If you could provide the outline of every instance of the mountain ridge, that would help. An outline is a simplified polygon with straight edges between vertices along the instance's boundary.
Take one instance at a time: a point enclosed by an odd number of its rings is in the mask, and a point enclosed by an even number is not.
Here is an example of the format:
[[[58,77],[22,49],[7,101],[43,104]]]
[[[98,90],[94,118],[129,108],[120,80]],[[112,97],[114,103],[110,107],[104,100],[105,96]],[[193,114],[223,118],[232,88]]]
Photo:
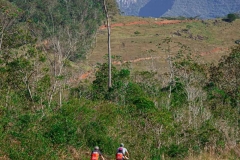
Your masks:
[[[196,0],[128,0],[130,1],[122,0],[117,0],[120,9],[124,14],[125,15],[131,15],[143,17],[153,17],[157,18],[162,17],[181,17],[179,16],[188,17],[196,17],[196,16],[203,19],[210,19],[214,18],[223,17],[230,13],[236,13],[240,11],[240,1],[238,0],[212,0],[214,1],[202,0],[201,2]]]
[[[192,17],[199,16],[200,18],[207,19],[215,18],[219,17],[223,17],[230,13],[235,13],[239,11],[240,11],[240,1],[238,0],[213,0],[215,1],[202,0],[201,2],[196,0],[175,0],[174,5],[173,3],[172,9],[167,11],[167,12],[162,15],[164,17],[179,17],[177,16]]]
[[[150,0],[116,0],[123,15],[129,15],[138,16],[140,9],[146,5]]]

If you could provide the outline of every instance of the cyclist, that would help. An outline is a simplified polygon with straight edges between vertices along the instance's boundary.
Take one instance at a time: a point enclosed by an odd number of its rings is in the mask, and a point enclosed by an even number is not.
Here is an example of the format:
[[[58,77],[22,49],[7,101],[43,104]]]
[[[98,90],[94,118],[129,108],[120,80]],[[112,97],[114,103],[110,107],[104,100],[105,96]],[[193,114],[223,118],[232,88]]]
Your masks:
[[[117,150],[118,153],[120,149],[121,151],[122,149],[123,156],[126,158],[124,159],[129,159],[129,153],[127,149],[125,148],[123,143],[121,143],[119,148]]]
[[[124,149],[120,147],[117,152],[116,155],[116,160],[124,160],[123,150]]]
[[[100,158],[101,156],[102,160],[106,160],[105,159],[100,151],[98,146],[95,146],[94,149],[91,154],[91,160],[99,160],[99,156]]]

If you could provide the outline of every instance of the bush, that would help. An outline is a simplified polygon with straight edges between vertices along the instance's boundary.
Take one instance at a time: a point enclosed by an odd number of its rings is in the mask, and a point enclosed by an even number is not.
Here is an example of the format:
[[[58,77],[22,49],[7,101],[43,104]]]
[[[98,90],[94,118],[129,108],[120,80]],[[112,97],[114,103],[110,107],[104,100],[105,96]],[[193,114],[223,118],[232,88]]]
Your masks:
[[[147,98],[145,97],[140,97],[136,98],[133,102],[134,106],[135,104],[137,108],[138,109],[145,112],[155,108],[155,106],[153,102]]]
[[[138,84],[130,82],[127,87],[126,96],[126,102],[130,104],[132,103],[135,98],[136,100],[136,97],[140,97],[144,96],[144,93],[140,86]]]
[[[75,145],[73,144],[77,143],[77,128],[76,124],[72,121],[68,119],[62,119],[64,120],[60,120],[50,125],[50,126],[49,130],[45,133],[45,137],[50,139],[50,141],[54,144],[66,144]]]
[[[137,35],[141,33],[139,31],[135,31],[134,34]]]
[[[217,141],[223,140],[222,139],[222,133],[219,132],[214,126],[211,121],[208,121],[204,122],[198,132],[197,139],[198,137],[198,142],[199,142],[202,148],[206,146],[207,144],[211,143],[213,139],[217,139]]]
[[[236,15],[231,13],[232,14],[228,14],[227,17],[228,21],[231,22],[235,21],[237,18],[237,16]]]
[[[106,153],[110,154],[115,152],[115,148],[111,147],[114,146],[115,146],[116,143],[117,145],[117,141],[111,137],[107,135],[107,131],[108,132],[106,125],[105,127],[105,124],[97,122],[91,122],[85,126],[81,129],[85,131],[85,139],[88,147],[91,148],[97,145],[100,146],[101,146],[101,150]]]
[[[172,158],[182,158],[186,156],[188,152],[188,148],[182,145],[172,144],[171,144],[168,149],[167,151],[167,155]]]

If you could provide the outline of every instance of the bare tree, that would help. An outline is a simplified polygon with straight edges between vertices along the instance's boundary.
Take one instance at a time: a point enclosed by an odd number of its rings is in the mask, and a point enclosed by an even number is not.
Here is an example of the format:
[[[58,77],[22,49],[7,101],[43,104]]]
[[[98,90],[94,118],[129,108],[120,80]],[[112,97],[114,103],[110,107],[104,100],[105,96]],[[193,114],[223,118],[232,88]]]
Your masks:
[[[59,106],[61,109],[62,105],[62,102],[63,96],[62,92],[64,91],[65,80],[67,75],[68,75],[66,63],[70,58],[72,56],[73,56],[77,48],[77,44],[79,40],[78,37],[81,37],[82,33],[77,32],[70,29],[71,28],[67,25],[57,26],[54,17],[52,9],[53,9],[51,5],[50,4],[48,10],[51,20],[51,26],[49,27],[46,26],[47,30],[50,35],[48,39],[46,39],[46,44],[43,44],[42,47],[45,52],[46,56],[47,56],[51,67],[51,71],[52,79],[51,88],[48,93],[48,106],[50,107],[51,104],[54,96],[58,94]]]
[[[171,38],[168,38],[164,39],[162,43],[159,44],[159,48],[161,48],[165,53],[167,57],[166,60],[168,64],[169,70],[169,74],[168,72],[169,78],[168,83],[169,87],[168,100],[167,104],[169,110],[170,107],[171,99],[172,92],[172,88],[174,83],[174,75],[173,58],[173,54],[172,52],[173,48],[179,47],[179,45],[173,42],[172,42]]]
[[[72,52],[74,52],[76,48],[77,40],[76,38],[73,38],[71,33],[68,27],[64,27],[66,28],[62,28],[62,29],[58,35],[54,36],[48,40],[50,44],[53,48],[54,55],[51,58],[51,54],[49,55],[46,53],[48,56],[49,61],[52,67],[53,80],[52,87],[52,88],[49,93],[49,101],[48,99],[49,107],[51,103],[54,95],[58,89],[59,97],[59,105],[61,108],[62,104],[62,97],[64,77],[67,75],[67,71],[65,67],[66,60],[67,61],[70,57]],[[65,33],[66,35],[62,34]]]
[[[104,0],[104,7],[106,18],[107,23],[108,37],[108,68],[109,66],[108,73],[108,88],[110,89],[112,86],[112,75],[111,70],[112,66],[110,65],[112,65],[111,54],[111,38],[110,40],[111,36],[110,38],[111,34],[110,21],[110,19],[107,5],[106,0]]]
[[[112,72],[111,74],[112,67],[111,50],[111,28],[110,24],[111,16],[115,15],[119,13],[119,10],[117,4],[115,0],[103,0],[103,5],[104,13],[106,17],[107,24],[108,36],[108,69],[109,67],[108,72],[109,72],[108,75],[108,88],[110,89],[112,86]]]

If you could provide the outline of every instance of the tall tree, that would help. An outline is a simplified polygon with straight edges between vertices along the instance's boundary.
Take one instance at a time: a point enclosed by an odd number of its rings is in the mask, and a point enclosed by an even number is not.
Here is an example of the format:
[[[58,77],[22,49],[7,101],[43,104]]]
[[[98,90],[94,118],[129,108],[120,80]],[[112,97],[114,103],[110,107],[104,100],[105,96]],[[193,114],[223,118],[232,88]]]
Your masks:
[[[108,88],[110,89],[112,86],[112,71],[111,73],[112,68],[111,51],[111,33],[110,20],[110,16],[111,14],[115,14],[119,12],[118,11],[116,1],[110,0],[103,0],[103,4],[106,18],[107,23],[108,37]]]
[[[112,73],[111,71],[112,69],[111,64],[112,66],[111,53],[111,41],[110,37],[111,35],[110,20],[109,16],[108,9],[107,5],[106,0],[104,0],[104,7],[106,18],[107,23],[108,37],[108,88],[110,89],[112,86]]]

